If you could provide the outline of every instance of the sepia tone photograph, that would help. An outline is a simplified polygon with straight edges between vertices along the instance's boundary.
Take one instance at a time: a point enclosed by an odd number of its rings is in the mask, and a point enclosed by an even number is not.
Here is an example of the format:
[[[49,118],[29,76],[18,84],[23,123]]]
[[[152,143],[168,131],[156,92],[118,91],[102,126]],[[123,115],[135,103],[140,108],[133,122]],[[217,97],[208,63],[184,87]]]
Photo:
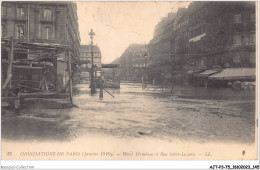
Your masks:
[[[257,32],[257,3],[253,1],[134,1],[95,1],[1,1],[1,160],[8,160],[257,160],[258,127],[257,100]]]

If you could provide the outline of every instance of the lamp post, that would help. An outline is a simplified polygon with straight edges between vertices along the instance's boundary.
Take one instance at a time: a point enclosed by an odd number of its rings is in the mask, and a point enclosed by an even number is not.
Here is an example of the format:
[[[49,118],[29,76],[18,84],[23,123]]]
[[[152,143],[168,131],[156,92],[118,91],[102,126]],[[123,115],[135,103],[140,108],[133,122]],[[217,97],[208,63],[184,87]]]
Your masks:
[[[95,94],[96,92],[96,87],[94,74],[94,70],[93,55],[93,36],[96,34],[92,31],[94,30],[92,28],[90,33],[89,33],[91,41],[91,62],[92,60],[91,65],[91,83],[90,81],[91,85],[90,83],[91,90],[91,94]]]

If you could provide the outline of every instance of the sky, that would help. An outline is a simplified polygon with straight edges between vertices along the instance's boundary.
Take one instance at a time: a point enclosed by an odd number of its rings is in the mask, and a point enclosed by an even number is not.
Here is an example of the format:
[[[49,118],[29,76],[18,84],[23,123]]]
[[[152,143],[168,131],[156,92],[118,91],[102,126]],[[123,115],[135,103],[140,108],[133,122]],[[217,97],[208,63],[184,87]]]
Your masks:
[[[188,7],[189,2],[183,1],[158,1],[160,2],[152,1],[133,2],[121,1],[108,1],[104,2],[98,1],[95,2],[91,1],[86,2],[80,1],[82,2],[77,2],[77,9],[80,35],[81,39],[81,44],[85,45],[90,43],[89,33],[92,27],[95,34],[94,39],[94,44],[99,46],[101,51],[102,59],[102,63],[106,64],[110,63],[121,55],[130,44],[137,43],[135,44],[149,43],[153,36],[154,29],[157,23],[170,12],[177,12],[178,7]]]

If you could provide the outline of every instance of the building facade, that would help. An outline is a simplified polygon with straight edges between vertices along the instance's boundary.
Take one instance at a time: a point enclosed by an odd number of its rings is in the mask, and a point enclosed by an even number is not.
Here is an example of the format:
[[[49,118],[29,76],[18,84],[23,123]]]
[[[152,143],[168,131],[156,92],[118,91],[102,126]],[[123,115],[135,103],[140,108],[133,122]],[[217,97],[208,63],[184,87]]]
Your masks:
[[[207,2],[201,2],[199,3],[193,3],[190,8],[189,25],[189,51],[190,63],[194,65],[196,69],[205,68],[211,68],[214,66],[219,66],[223,68],[228,67],[255,67],[255,41],[256,43],[255,32],[256,25],[255,18],[255,2],[214,2],[214,4]]]
[[[150,68],[149,79],[155,79],[156,82],[161,82],[161,76],[166,74],[168,78],[169,77],[171,73],[171,59],[172,55],[171,46],[171,38],[176,15],[175,13],[169,13],[166,17],[162,18],[162,20],[156,25],[153,37],[149,44],[149,56],[150,60],[148,63],[148,67]]]
[[[176,16],[173,29],[172,32],[170,41],[171,43],[171,74],[172,78],[174,81],[178,81],[180,83],[184,83],[187,78],[187,73],[186,75],[187,67],[187,63],[189,55],[188,54],[188,49],[189,45],[188,40],[189,36],[188,23],[187,9],[185,8],[180,8],[177,13]]]
[[[120,79],[126,81],[140,82],[142,81],[142,77],[146,71],[149,59],[148,56],[148,46],[145,44],[132,44],[127,48],[121,56],[119,60],[120,68]]]
[[[171,74],[171,78],[181,83],[186,83],[192,78],[194,73],[209,70],[220,69],[220,70],[231,67],[255,67],[256,55],[256,31],[256,14],[255,10],[256,6],[255,2],[245,2],[192,2],[188,8],[180,9],[174,14],[165,18],[156,26],[154,36],[149,45],[149,55],[151,59],[151,68],[155,70],[157,67],[162,69],[157,69],[158,76],[165,75],[165,71]],[[164,71],[162,71],[164,67],[162,66],[165,61],[168,61],[163,54],[170,55],[169,59],[170,67],[166,63]],[[169,44],[171,48],[166,48],[165,44]]]
[[[8,55],[10,55],[10,50],[8,46],[10,37],[13,37],[14,51],[14,60],[15,62],[13,71],[17,75],[12,77],[12,80],[21,82],[30,81],[37,83],[33,86],[37,87],[42,78],[40,72],[47,74],[46,78],[49,83],[59,89],[64,87],[68,80],[68,71],[67,67],[68,55],[71,55],[71,63],[72,73],[76,73],[76,65],[73,61],[79,59],[80,39],[78,28],[77,7],[75,3],[69,2],[38,2],[14,1],[12,2],[2,2],[1,7],[1,17],[2,54],[2,60],[8,60]],[[40,66],[39,63],[40,62],[48,62],[48,65]],[[37,66],[40,67],[37,74],[35,71]],[[2,74],[5,78],[5,72],[3,69]]]
[[[255,17],[256,16],[255,9],[255,2],[215,2],[211,3],[207,2],[201,2],[199,3],[192,3],[189,9],[189,52],[188,71],[193,72],[193,71],[197,72],[203,70],[221,70],[232,67],[255,67],[256,55],[255,50],[256,52],[255,44],[256,40],[255,33],[256,24]]]

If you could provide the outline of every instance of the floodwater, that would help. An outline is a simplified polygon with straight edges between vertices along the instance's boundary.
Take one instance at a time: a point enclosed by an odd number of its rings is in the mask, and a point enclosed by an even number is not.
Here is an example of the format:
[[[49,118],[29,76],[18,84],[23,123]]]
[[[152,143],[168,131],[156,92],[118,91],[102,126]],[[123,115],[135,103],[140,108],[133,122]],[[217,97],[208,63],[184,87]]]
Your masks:
[[[71,141],[82,138],[87,135],[96,135],[107,136],[115,138],[150,138],[168,141],[176,139],[186,141],[196,141],[200,143],[221,141],[224,142],[253,143],[255,139],[255,91],[237,91],[229,89],[215,88],[209,88],[186,86],[175,86],[173,90],[173,94],[170,94],[171,89],[167,88],[162,91],[161,87],[154,88],[149,85],[147,89],[142,90],[141,84],[121,83],[121,90],[111,89],[107,89],[114,97],[104,91],[104,96],[103,100],[99,100],[99,93],[93,96],[89,94],[90,89],[88,84],[81,84],[75,85],[73,103],[78,106],[70,109],[44,109],[22,110],[20,116],[5,114],[2,118],[2,139],[6,140],[33,141]]]

